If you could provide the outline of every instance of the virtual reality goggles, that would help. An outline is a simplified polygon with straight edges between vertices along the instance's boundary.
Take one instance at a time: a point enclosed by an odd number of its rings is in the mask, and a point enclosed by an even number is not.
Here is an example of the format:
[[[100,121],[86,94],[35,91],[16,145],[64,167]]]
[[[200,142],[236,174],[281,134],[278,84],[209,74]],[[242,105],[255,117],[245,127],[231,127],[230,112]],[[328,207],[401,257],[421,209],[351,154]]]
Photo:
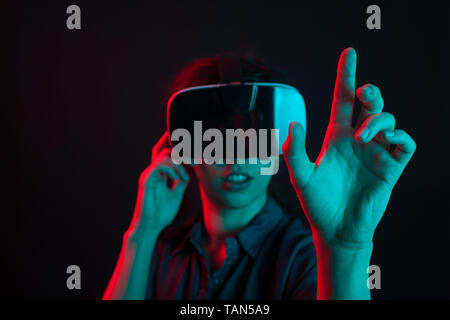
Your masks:
[[[300,123],[306,131],[306,112],[303,97],[296,88],[285,84],[266,82],[240,82],[241,76],[240,62],[239,57],[229,56],[219,56],[219,74],[221,82],[217,84],[189,87],[174,93],[169,99],[167,109],[167,125],[171,140],[172,148],[177,144],[172,138],[179,141],[179,134],[175,134],[181,129],[192,137],[190,152],[186,152],[183,158],[185,163],[193,160],[200,155],[196,150],[194,139],[206,141],[214,140],[209,134],[206,138],[202,135],[212,129],[223,134],[222,148],[219,158],[225,158],[227,151],[226,145],[231,142],[225,140],[230,130],[245,132],[252,128],[257,134],[257,139],[261,139],[260,134],[265,132],[270,137],[265,137],[266,150],[272,150],[275,142],[277,146],[276,155],[282,154],[282,145],[288,136],[290,123],[295,121]],[[253,156],[251,152],[253,140],[247,139],[244,154],[234,147],[233,159],[241,157],[248,158]],[[256,146],[258,155],[262,145],[260,140]],[[272,132],[277,132],[277,141],[273,140]],[[198,158],[194,163],[200,163]]]

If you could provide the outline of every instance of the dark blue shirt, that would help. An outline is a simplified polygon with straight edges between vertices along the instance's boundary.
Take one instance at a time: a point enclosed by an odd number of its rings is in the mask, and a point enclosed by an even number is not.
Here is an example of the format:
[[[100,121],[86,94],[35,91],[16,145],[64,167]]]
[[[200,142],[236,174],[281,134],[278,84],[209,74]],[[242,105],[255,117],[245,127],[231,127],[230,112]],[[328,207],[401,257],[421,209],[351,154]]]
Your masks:
[[[200,245],[202,237],[202,219],[190,224],[186,231],[159,237],[154,250],[150,269],[147,299],[271,299],[316,299],[316,257],[310,229],[306,227],[300,218],[292,215],[285,214],[276,201],[270,195],[265,205],[252,221],[235,236],[225,239],[226,249],[226,258],[221,268],[211,274],[207,267],[205,255]]]

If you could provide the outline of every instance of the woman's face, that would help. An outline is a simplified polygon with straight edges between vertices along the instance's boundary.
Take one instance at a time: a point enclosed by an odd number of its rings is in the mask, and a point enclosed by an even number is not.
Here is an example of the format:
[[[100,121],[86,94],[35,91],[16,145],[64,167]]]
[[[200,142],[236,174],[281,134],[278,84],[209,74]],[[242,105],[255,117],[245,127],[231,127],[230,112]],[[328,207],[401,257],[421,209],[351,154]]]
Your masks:
[[[239,208],[247,206],[267,192],[267,188],[272,176],[261,174],[261,168],[267,166],[260,163],[260,161],[256,164],[251,164],[247,162],[244,164],[215,164],[209,165],[204,163],[194,167],[194,171],[200,186],[203,190],[204,194],[213,202],[220,206],[230,208]]]

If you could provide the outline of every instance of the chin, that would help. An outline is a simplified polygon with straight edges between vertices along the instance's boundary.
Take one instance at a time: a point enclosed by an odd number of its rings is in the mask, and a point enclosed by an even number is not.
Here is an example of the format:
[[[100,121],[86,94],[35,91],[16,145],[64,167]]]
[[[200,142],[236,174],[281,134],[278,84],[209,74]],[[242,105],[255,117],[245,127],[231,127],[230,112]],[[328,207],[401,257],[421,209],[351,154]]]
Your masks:
[[[256,193],[249,190],[248,191],[242,192],[231,192],[227,191],[223,192],[223,190],[220,197],[224,205],[230,208],[240,208],[245,207],[249,205],[257,198],[257,194]]]

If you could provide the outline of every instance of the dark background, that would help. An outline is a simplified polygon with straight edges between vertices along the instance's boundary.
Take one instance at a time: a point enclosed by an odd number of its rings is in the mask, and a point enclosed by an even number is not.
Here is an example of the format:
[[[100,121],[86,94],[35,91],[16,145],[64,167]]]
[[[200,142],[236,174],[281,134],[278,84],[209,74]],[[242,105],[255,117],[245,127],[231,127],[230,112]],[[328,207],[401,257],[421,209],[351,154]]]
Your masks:
[[[380,265],[382,290],[372,291],[376,299],[407,298],[449,298],[450,243],[448,139],[449,121],[449,10],[444,1],[373,1],[264,1],[251,2],[185,1],[185,4],[153,1],[51,1],[10,2],[2,14],[8,25],[1,31],[8,64],[2,109],[4,195],[2,203],[2,296],[12,298],[100,298],[113,271],[121,245],[122,236],[132,217],[139,174],[148,165],[152,147],[165,129],[165,99],[170,82],[178,71],[192,59],[224,52],[252,52],[263,59],[271,66],[285,71],[305,98],[308,122],[307,150],[312,160],[317,157],[328,122],[338,57],[344,47],[353,46],[358,52],[357,87],[369,81],[379,86],[384,96],[385,110],[396,115],[397,127],[407,130],[417,143],[417,151],[394,190],[389,206],[376,232],[372,264]],[[66,287],[66,267],[72,264],[80,265],[82,272],[82,289],[70,291]],[[71,31],[66,28],[66,7],[74,3],[81,7],[82,29]],[[382,30],[366,29],[366,7],[377,3],[381,8]]]

